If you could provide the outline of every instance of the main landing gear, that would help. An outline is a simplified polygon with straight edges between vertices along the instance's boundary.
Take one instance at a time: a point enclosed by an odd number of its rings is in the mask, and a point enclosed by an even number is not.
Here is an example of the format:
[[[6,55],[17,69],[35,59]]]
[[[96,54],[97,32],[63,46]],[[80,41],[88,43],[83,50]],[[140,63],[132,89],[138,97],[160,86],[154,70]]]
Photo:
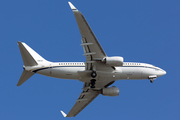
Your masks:
[[[95,88],[95,85],[96,79],[91,79],[90,87],[93,88]]]
[[[91,74],[91,77],[94,78],[97,76],[96,70],[95,72],[94,70]]]
[[[95,88],[95,85],[96,79],[94,79],[97,75],[96,71],[92,71],[91,76],[93,79],[91,79],[90,86],[91,88]]]

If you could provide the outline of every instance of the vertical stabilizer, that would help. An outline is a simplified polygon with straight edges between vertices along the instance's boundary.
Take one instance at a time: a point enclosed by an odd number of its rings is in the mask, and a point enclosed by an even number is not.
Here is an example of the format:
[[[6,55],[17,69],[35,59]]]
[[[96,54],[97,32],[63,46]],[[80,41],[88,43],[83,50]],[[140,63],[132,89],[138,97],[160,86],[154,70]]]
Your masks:
[[[17,86],[20,86],[22,84],[32,76],[35,74],[35,73],[24,70],[20,78],[18,84],[17,82]]]
[[[38,65],[39,62],[43,62],[47,61],[36,52],[26,44],[22,42],[18,42],[19,47],[23,61],[25,66],[33,66]]]

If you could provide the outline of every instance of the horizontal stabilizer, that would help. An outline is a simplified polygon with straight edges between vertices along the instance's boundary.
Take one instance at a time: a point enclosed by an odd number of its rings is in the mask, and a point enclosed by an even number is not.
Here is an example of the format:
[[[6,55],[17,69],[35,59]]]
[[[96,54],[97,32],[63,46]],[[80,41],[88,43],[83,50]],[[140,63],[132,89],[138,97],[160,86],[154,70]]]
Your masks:
[[[24,70],[20,78],[18,84],[17,82],[17,86],[20,86],[22,84],[32,76],[35,74],[35,73]]]

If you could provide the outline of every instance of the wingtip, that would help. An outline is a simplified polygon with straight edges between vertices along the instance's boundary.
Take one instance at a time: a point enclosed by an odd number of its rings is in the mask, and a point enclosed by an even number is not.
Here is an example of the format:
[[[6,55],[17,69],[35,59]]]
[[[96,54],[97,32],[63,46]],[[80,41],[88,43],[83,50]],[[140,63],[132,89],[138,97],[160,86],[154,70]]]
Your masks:
[[[18,45],[23,44],[24,44],[24,42],[18,41],[17,42]]]
[[[18,46],[20,43],[23,43],[21,41],[17,41]]]
[[[68,2],[69,5],[72,10],[76,10],[76,7],[70,2]]]
[[[66,112],[65,114],[62,110],[60,111],[65,118],[67,116]]]

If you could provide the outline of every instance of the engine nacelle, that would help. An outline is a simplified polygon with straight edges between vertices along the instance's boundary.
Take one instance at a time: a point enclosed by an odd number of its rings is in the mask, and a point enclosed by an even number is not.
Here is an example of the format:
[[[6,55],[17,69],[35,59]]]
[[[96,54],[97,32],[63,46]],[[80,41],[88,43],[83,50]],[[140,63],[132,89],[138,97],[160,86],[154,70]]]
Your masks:
[[[118,57],[107,57],[103,58],[102,62],[108,65],[113,66],[122,66],[123,65],[123,61],[124,61],[123,57],[120,57],[116,56]]]
[[[119,94],[119,88],[118,88],[114,86],[113,87],[103,88],[101,92],[102,95],[107,96],[118,96]]]

